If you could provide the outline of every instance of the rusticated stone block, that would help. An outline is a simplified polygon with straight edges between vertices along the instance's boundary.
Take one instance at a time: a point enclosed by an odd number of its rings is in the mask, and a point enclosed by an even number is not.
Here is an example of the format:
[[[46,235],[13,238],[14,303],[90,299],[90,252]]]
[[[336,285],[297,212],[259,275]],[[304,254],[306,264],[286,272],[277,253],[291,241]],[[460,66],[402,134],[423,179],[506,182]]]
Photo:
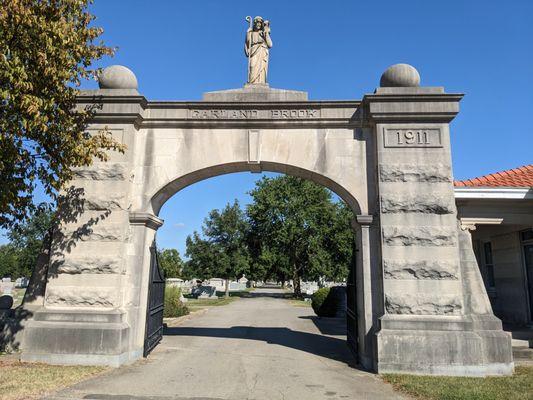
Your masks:
[[[120,268],[121,259],[116,257],[112,258],[94,256],[96,257],[69,258],[66,260],[58,261],[57,266],[57,273],[76,274],[82,274],[86,273],[95,274],[114,274],[121,273]]]
[[[390,260],[384,259],[384,274],[387,279],[409,279],[432,280],[458,280],[458,265],[455,263],[447,261],[441,261],[425,260],[419,261],[395,260]]]
[[[413,164],[386,164],[380,166],[380,180],[383,182],[429,182],[433,183],[438,182],[452,182],[451,169],[449,165],[441,164],[429,164],[425,165]]]
[[[94,288],[88,289],[81,287],[71,288],[73,287],[60,287],[56,288],[52,287],[47,289],[46,300],[46,304],[50,306],[71,307],[116,307],[118,304],[117,294],[113,290],[107,289],[102,289]]]
[[[411,227],[385,226],[382,228],[384,244],[391,246],[455,246],[457,242],[457,233],[455,229],[429,226],[417,227]]]
[[[116,163],[114,164],[94,164],[89,168],[85,169],[76,169],[73,174],[75,179],[102,180],[126,180],[126,170],[124,165]]]
[[[112,241],[123,241],[127,239],[126,237],[124,228],[116,225],[106,226],[103,224],[97,224],[92,226],[82,227],[78,230],[70,231],[65,231],[65,235],[68,240],[77,241],[75,240],[86,241],[103,241],[107,242]]]
[[[451,214],[455,212],[455,207],[453,203],[449,198],[435,195],[417,196],[415,197],[389,194],[381,198],[381,208],[383,213],[413,213],[436,214],[442,215],[447,214]]]
[[[125,203],[125,196],[111,196],[105,193],[99,197],[89,197],[84,199],[84,208],[87,210],[123,210],[127,208],[124,203]]]
[[[387,313],[394,314],[421,315],[451,315],[460,313],[462,306],[459,297],[451,295],[437,295],[433,296],[427,295],[393,294],[395,295],[386,295],[385,305]]]

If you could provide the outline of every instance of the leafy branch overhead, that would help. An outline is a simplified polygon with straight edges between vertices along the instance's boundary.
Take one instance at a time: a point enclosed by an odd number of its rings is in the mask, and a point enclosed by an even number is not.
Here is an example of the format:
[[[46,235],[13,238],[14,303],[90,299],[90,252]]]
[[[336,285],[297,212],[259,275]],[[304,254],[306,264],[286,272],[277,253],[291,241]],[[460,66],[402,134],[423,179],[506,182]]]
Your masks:
[[[48,196],[55,199],[58,192],[72,177],[73,168],[90,165],[94,159],[107,160],[109,150],[123,151],[124,147],[110,136],[105,130],[94,134],[88,133],[86,129],[95,112],[95,108],[80,109],[76,107],[76,96],[82,79],[95,79],[98,70],[91,68],[94,61],[114,54],[114,49],[96,41],[102,33],[102,29],[91,25],[95,17],[86,10],[91,0],[42,1],[38,0],[0,0],[0,188],[0,227],[9,227],[24,219],[33,207],[34,192],[37,184],[41,185]]]

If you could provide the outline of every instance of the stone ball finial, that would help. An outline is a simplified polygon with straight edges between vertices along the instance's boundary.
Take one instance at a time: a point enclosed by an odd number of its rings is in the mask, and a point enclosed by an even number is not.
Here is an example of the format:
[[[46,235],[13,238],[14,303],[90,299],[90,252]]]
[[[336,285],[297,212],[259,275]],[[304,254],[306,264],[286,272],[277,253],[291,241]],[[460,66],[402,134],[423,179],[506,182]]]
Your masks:
[[[137,79],[134,73],[128,68],[124,66],[120,65],[114,65],[107,67],[99,74],[98,79],[100,89],[137,89],[138,87]]]
[[[417,70],[412,66],[408,64],[399,63],[391,66],[382,74],[380,82],[380,87],[416,87],[420,86],[420,76]]]

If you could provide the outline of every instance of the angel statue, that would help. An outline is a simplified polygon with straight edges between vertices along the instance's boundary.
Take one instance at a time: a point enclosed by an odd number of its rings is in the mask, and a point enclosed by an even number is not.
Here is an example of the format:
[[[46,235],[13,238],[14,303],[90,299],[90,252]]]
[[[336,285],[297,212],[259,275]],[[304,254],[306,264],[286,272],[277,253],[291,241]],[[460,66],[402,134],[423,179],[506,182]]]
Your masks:
[[[272,41],[270,37],[270,24],[268,20],[264,21],[262,17],[256,16],[252,21],[251,17],[246,17],[246,20],[251,24],[247,31],[245,43],[245,54],[248,58],[248,84],[261,84],[266,85],[266,80],[268,68],[269,56],[269,50],[272,46]]]

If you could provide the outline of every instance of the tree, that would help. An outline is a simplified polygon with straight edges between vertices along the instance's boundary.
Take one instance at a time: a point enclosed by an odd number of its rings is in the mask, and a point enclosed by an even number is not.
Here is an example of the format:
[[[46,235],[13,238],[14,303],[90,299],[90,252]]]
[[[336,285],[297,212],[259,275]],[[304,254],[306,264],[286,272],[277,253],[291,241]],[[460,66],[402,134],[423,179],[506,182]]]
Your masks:
[[[49,205],[42,203],[31,213],[27,220],[13,228],[7,235],[10,243],[1,247],[0,252],[0,275],[10,276],[14,278],[23,276],[27,277],[31,276],[34,267],[38,256],[43,247],[45,237],[51,228],[53,219],[53,210]]]
[[[8,235],[12,245],[18,250],[19,276],[30,276],[34,268],[37,258],[43,247],[43,242],[46,235],[52,227],[54,215],[53,209],[45,203],[41,203],[32,213],[28,219],[23,223],[18,225],[11,230]]]
[[[164,272],[166,278],[177,278],[181,277],[183,266],[183,262],[177,249],[165,249],[158,252],[158,258],[160,266]]]
[[[16,248],[11,244],[6,244],[4,245],[0,245],[0,278],[7,277],[15,277],[15,278],[19,276],[19,271],[18,252]]]
[[[186,240],[186,255],[189,259],[184,266],[184,276],[190,279],[207,279],[216,275],[218,269],[217,265],[218,259],[217,255],[220,251],[215,244],[203,238],[195,231],[193,234],[188,236]]]
[[[0,227],[8,228],[25,219],[34,207],[33,202],[34,190],[38,182],[50,198],[55,199],[58,192],[73,176],[73,168],[91,164],[94,158],[106,160],[109,149],[123,151],[124,147],[113,139],[105,130],[92,135],[85,130],[95,111],[95,107],[83,109],[76,107],[76,97],[81,80],[96,77],[97,70],[91,68],[92,63],[106,55],[112,55],[114,50],[94,41],[103,33],[101,28],[90,26],[94,18],[86,9],[92,0],[0,0],[0,188]]]
[[[339,282],[347,278],[351,264],[353,261],[353,252],[355,245],[355,237],[351,225],[354,215],[351,209],[343,202],[338,202],[334,204],[334,217],[330,224],[326,225],[327,233],[325,237],[325,247],[327,248],[330,261],[324,266],[329,268],[322,274],[328,279]]]
[[[237,200],[232,205],[228,204],[221,210],[212,210],[204,222],[202,229],[205,239],[200,237],[197,232],[187,238],[187,250],[186,254],[190,259],[188,263],[188,271],[194,271],[202,278],[218,276],[226,280],[226,297],[229,297],[229,279],[234,278],[241,274],[248,272],[249,266],[249,257],[245,240],[247,227],[245,216]]]
[[[256,183],[256,188],[250,192],[253,201],[247,208],[250,229],[248,242],[257,244],[250,250],[254,256],[254,267],[263,262],[270,263],[270,267],[261,266],[271,276],[275,276],[280,280],[293,278],[295,296],[301,296],[300,280],[305,279],[317,280],[321,277],[332,279],[346,278],[350,263],[353,246],[353,236],[350,229],[350,220],[351,212],[347,207],[333,203],[331,194],[328,190],[309,181],[290,176],[281,176],[274,178],[264,178]]]

